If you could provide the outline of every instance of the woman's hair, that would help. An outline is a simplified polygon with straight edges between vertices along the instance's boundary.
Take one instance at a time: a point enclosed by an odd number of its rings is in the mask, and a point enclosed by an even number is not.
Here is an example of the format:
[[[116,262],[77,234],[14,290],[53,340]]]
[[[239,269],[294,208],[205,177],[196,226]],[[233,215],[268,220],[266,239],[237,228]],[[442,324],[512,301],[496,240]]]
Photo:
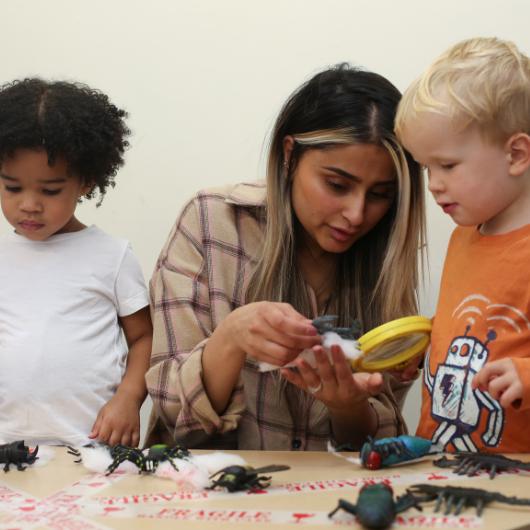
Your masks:
[[[448,117],[459,127],[463,129],[472,124],[477,126],[485,137],[491,140],[504,142],[511,135],[518,132],[530,133],[530,58],[524,54],[511,42],[498,39],[485,37],[465,40],[453,45],[434,61],[422,75],[406,90],[398,109],[396,120],[396,131],[400,138],[405,134],[405,128],[417,118],[419,114],[427,112],[442,114]]]
[[[247,302],[264,300],[288,302],[303,314],[310,316],[312,312],[310,300],[303,277],[297,264],[297,221],[291,203],[292,176],[300,159],[306,151],[340,145],[371,144],[386,148],[394,163],[398,187],[396,198],[386,214],[372,230],[354,243],[350,249],[339,256],[336,281],[329,307],[340,316],[342,325],[347,325],[357,317],[365,330],[392,319],[417,312],[418,250],[424,248],[425,233],[424,192],[420,168],[399,144],[393,133],[395,113],[401,94],[389,81],[377,74],[341,64],[316,75],[294,92],[283,106],[272,133],[267,170],[267,222],[263,251],[247,292]],[[285,162],[283,140],[288,135],[293,137],[295,144],[289,160]]]
[[[0,161],[14,154],[17,149],[44,149],[48,156],[48,162],[51,166],[58,157],[65,158],[70,175],[78,176],[83,183],[94,186],[85,197],[92,198],[98,189],[102,200],[108,186],[114,186],[114,178],[123,161],[123,154],[128,145],[126,138],[130,133],[124,121],[128,114],[111,103],[106,95],[83,84],[58,81],[50,82],[36,78],[12,81],[0,87]]]

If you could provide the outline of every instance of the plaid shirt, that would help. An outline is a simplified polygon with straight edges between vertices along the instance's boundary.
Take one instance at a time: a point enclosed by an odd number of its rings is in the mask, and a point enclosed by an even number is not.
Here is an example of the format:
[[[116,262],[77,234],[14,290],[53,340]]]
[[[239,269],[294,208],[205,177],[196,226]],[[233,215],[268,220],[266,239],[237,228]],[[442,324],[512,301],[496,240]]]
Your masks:
[[[266,190],[262,183],[234,185],[200,192],[185,206],[162,251],[150,284],[154,330],[151,366],[146,378],[153,405],[147,443],[180,441],[190,447],[280,450],[325,450],[331,435],[329,413],[321,402],[282,379],[277,372],[259,373],[255,360],[247,359],[226,409],[220,417],[212,407],[202,381],[202,352],[209,337],[218,324],[232,311],[245,303],[245,292],[256,264],[256,258],[263,241]],[[399,410],[409,385],[398,384],[391,378],[385,378],[384,392],[369,400],[377,414],[379,422],[377,437],[398,435],[407,431]]]

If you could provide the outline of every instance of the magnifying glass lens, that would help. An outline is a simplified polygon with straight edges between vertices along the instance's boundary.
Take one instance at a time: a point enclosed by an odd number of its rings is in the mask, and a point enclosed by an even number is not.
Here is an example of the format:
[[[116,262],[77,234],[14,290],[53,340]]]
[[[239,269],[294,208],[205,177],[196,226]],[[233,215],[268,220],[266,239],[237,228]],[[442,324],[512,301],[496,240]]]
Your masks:
[[[376,347],[365,355],[364,359],[367,361],[372,361],[385,360],[393,357],[401,352],[414,346],[426,336],[422,333],[418,333],[407,336],[394,339],[385,343],[380,346]]]

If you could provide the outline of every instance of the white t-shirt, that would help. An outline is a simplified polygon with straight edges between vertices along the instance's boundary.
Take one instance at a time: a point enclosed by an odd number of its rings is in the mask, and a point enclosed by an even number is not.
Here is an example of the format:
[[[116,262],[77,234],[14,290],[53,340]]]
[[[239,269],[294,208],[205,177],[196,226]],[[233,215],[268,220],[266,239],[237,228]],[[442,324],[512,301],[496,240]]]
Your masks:
[[[0,443],[23,439],[29,443],[82,445],[90,442],[88,435],[100,409],[114,394],[123,376],[127,351],[127,347],[117,318],[132,314],[149,304],[148,294],[140,267],[127,241],[109,236],[94,225],[80,231],[55,235],[44,241],[32,241],[14,233],[0,238]]]

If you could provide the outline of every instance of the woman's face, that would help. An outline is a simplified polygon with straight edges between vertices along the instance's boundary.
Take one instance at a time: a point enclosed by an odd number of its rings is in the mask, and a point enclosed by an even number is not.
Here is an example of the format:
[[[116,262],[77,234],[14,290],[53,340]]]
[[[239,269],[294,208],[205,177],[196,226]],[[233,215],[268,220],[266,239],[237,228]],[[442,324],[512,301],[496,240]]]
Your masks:
[[[397,184],[394,165],[388,152],[382,147],[370,144],[353,144],[329,147],[322,149],[310,149],[302,154],[292,176],[292,204],[296,215],[303,228],[307,246],[313,254],[345,252],[359,239],[373,228],[384,216],[394,201],[397,191]],[[285,155],[290,157],[289,136],[285,142]]]

